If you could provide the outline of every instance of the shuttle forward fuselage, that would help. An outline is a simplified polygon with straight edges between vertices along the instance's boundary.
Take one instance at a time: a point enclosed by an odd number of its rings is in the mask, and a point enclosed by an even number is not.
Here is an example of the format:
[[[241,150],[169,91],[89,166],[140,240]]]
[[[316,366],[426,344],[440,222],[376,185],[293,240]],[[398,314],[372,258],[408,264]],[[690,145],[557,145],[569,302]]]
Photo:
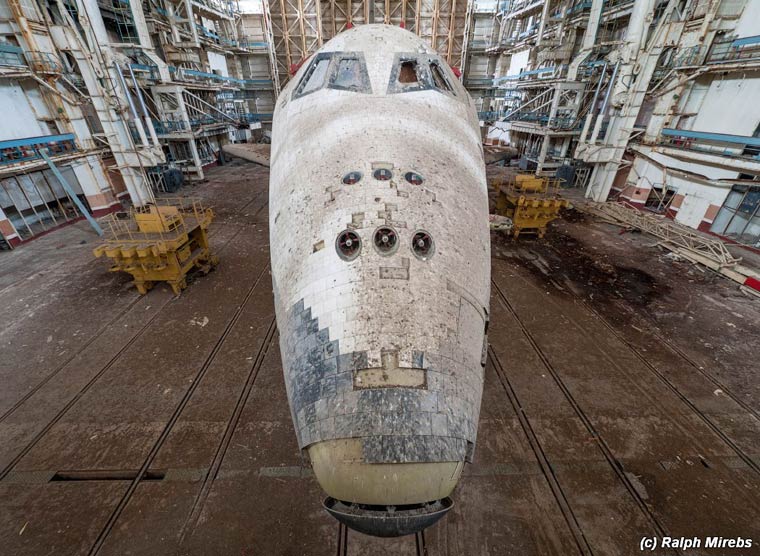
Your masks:
[[[301,69],[282,92],[276,105],[272,143],[270,190],[270,228],[272,268],[281,353],[288,396],[300,449],[307,451],[317,479],[330,498],[327,509],[359,530],[380,535],[407,533],[431,522],[414,516],[439,516],[449,507],[447,500],[474,448],[482,390],[485,337],[488,314],[490,255],[486,177],[476,111],[469,96],[446,63],[417,36],[400,28],[383,25],[366,25],[346,31],[325,44]],[[402,522],[389,518],[388,506],[395,517],[407,515]]]

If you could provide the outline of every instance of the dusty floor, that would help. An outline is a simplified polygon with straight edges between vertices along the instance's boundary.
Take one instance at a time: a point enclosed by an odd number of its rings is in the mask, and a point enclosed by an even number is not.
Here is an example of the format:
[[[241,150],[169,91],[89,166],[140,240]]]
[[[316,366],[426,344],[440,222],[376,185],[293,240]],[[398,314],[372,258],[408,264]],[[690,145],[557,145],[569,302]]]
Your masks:
[[[96,238],[82,222],[0,255],[0,555],[335,555],[338,527],[320,508],[322,494],[298,454],[282,381],[268,265],[266,169],[238,162],[210,171],[210,182],[182,190],[209,200],[218,212],[211,239],[223,262],[216,272],[197,280],[176,300],[165,286],[139,298],[126,276],[111,274],[90,254]],[[752,537],[752,549],[685,551],[689,554],[760,554],[760,378],[757,357],[760,303],[741,294],[734,284],[667,257],[649,238],[576,217],[555,226],[546,240],[493,238],[493,288],[489,359],[476,458],[454,495],[455,509],[425,535],[429,555],[636,555],[643,536]],[[415,539],[378,540],[349,532],[348,554],[415,554]]]

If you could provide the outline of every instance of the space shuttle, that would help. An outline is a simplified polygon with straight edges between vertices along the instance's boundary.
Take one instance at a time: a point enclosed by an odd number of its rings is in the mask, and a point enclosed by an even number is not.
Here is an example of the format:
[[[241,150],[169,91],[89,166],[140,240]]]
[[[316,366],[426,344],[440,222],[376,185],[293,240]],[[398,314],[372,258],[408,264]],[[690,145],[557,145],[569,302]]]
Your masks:
[[[454,505],[450,496],[474,452],[483,385],[490,284],[490,247],[486,175],[476,110],[469,95],[445,61],[416,35],[398,27],[373,24],[349,29],[329,41],[303,65],[278,98],[273,119],[269,207],[272,274],[285,384],[298,443],[327,497],[324,504],[330,514],[353,529],[375,536],[398,536],[417,532],[436,522]]]

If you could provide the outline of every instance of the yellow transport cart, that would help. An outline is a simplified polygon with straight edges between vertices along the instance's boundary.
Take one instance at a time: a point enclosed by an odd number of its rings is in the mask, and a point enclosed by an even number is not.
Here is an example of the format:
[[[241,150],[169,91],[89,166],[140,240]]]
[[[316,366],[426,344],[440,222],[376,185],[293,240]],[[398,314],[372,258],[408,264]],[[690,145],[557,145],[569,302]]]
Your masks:
[[[195,268],[206,274],[218,264],[218,258],[210,253],[207,231],[214,215],[212,209],[203,207],[200,201],[191,199],[176,199],[166,198],[140,208],[132,208],[130,212],[111,215],[103,224],[107,239],[93,251],[95,257],[107,256],[113,263],[109,270],[115,272],[129,272],[134,278],[134,284],[141,294],[145,294],[157,282],[163,281],[168,283],[177,296],[187,285],[187,274]]]
[[[562,180],[536,176],[531,174],[518,174],[509,177],[508,182],[495,182],[491,184],[497,192],[496,201],[496,214],[512,219],[512,234],[516,239],[522,232],[536,233],[540,239],[545,235],[547,224],[559,217],[560,208],[569,206],[569,201],[559,198],[559,186]]]

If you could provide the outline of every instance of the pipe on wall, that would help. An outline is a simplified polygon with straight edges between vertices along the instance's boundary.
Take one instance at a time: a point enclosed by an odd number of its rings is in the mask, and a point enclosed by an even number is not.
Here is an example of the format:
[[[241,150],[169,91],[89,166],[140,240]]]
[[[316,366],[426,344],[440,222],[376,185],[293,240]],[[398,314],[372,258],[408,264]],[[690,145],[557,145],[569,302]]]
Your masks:
[[[118,64],[114,62],[113,66],[127,99],[129,107],[133,117],[134,123],[143,146],[150,147],[145,130],[139,117],[129,90],[121,70]]]
[[[590,106],[591,108],[587,117],[581,134],[578,141],[580,143],[584,142],[590,128],[592,121],[595,121],[598,113],[596,109],[596,105],[600,94],[604,78],[608,65],[608,61],[605,60],[601,71],[599,80]]]
[[[592,143],[596,141],[598,137],[609,103],[610,98],[613,90],[620,66],[620,61],[618,61],[615,66],[607,89],[603,103],[596,120],[590,142]]]
[[[160,147],[160,143],[158,139],[146,106],[142,93],[131,65],[128,64],[129,72],[136,91],[136,94],[140,104],[146,128],[148,129],[153,143],[156,147]]]

